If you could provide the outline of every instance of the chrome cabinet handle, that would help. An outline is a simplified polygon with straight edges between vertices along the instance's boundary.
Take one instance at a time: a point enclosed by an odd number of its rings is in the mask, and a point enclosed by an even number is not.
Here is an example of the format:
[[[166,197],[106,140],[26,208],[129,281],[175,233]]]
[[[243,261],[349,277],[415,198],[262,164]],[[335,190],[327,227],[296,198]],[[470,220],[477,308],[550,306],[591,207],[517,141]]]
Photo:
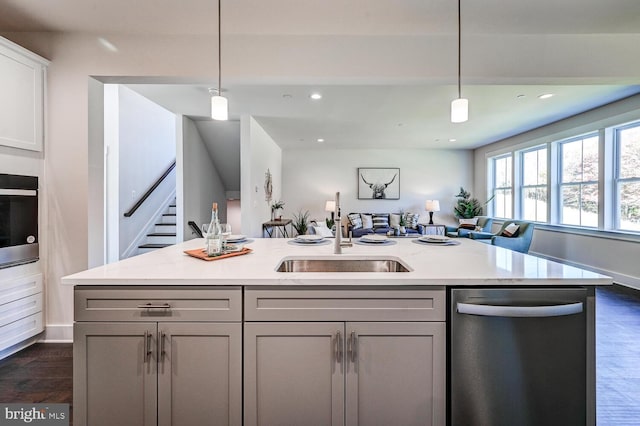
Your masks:
[[[343,354],[343,345],[342,341],[341,332],[337,330],[336,337],[336,345],[337,349],[336,350],[336,356],[338,363],[342,362]]]
[[[143,363],[147,362],[149,358],[152,353],[151,346],[151,335],[152,334],[147,331],[145,331],[144,336],[144,340],[145,348],[143,356]]]
[[[167,302],[159,304],[156,304],[149,302],[145,304],[141,304],[137,305],[137,308],[142,309],[171,309],[171,305]]]
[[[159,360],[163,360],[165,352],[165,341],[166,335],[167,334],[162,331],[158,331],[158,340],[160,348],[159,349]]]
[[[357,358],[357,333],[353,330],[350,335],[349,341],[350,343],[350,354],[351,362],[355,363]]]
[[[583,302],[547,306],[509,306],[487,305],[464,303],[457,303],[457,313],[482,316],[507,317],[544,317],[563,316],[581,313],[583,310]]]

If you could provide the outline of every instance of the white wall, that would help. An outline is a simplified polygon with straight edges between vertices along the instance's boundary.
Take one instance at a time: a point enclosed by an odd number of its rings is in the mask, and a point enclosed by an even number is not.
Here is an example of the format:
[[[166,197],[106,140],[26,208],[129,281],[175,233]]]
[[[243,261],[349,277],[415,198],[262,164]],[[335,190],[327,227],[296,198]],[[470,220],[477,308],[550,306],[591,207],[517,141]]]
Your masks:
[[[418,212],[421,216],[420,222],[428,222],[428,214],[424,209],[426,199],[436,199],[440,201],[441,211],[434,213],[434,223],[452,223],[456,221],[452,213],[456,195],[461,185],[466,188],[472,187],[473,156],[471,151],[463,150],[430,150],[408,149],[380,150],[316,149],[318,150],[284,150],[283,155],[282,180],[283,184],[282,200],[286,202],[284,216],[289,218],[300,210],[309,210],[311,219],[321,220],[331,215],[324,211],[325,201],[334,199],[336,190],[341,192],[341,209],[343,217],[350,212],[399,212],[401,208],[405,211]],[[400,200],[357,200],[357,169],[361,167],[400,167]]]
[[[225,189],[206,147],[194,122],[187,117],[183,117],[183,197],[184,219],[182,226],[184,230],[184,240],[196,238],[189,227],[187,222],[192,220],[199,226],[210,221],[212,202],[218,202],[220,221],[226,221],[226,208]]]
[[[271,213],[269,203],[265,200],[264,183],[267,168],[271,172],[273,185],[272,202],[281,199],[283,194],[282,179],[282,150],[255,120],[249,116],[242,116],[241,121],[241,205],[242,233],[249,236],[256,237],[262,236],[262,223],[269,220]]]
[[[619,283],[634,287],[640,288],[640,250],[640,245],[637,238],[626,239],[607,233],[578,233],[558,227],[546,227],[542,225],[535,230],[530,253],[593,270],[612,276]],[[640,95],[631,97],[507,139],[474,150],[474,172],[476,184],[474,190],[477,197],[482,200],[487,195],[487,157],[498,153],[507,152],[538,144],[560,140],[579,134],[598,130],[606,127],[640,119]]]
[[[124,213],[128,211],[168,168],[176,159],[175,121],[174,114],[124,86],[118,85],[119,143],[119,252],[121,258],[135,246],[136,240],[140,233],[146,230],[149,219],[159,211],[175,189],[175,173],[171,173],[131,217],[124,217]]]

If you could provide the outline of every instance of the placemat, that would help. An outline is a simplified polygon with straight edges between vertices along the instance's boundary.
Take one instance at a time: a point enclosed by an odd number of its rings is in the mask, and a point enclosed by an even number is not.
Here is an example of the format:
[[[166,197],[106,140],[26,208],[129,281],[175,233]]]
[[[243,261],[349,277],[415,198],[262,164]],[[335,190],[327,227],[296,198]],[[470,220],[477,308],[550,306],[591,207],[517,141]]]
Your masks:
[[[442,243],[432,243],[421,241],[418,239],[414,239],[416,240],[412,240],[412,242],[420,245],[433,246],[450,246],[459,245],[460,243],[461,242],[452,240]]]
[[[332,241],[328,240],[323,240],[318,242],[310,243],[302,243],[293,239],[288,241],[288,244],[299,246],[318,246],[327,245],[332,243]]]

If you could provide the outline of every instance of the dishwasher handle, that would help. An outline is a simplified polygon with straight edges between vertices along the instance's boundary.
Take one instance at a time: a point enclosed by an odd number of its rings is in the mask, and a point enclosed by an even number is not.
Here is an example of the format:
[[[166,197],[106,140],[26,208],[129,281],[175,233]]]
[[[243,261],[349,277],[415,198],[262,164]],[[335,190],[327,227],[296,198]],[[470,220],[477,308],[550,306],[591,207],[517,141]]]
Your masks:
[[[506,306],[466,303],[463,303],[457,302],[457,312],[461,314],[465,314],[482,316],[503,317],[546,317],[563,316],[577,314],[583,312],[583,302],[544,306]]]

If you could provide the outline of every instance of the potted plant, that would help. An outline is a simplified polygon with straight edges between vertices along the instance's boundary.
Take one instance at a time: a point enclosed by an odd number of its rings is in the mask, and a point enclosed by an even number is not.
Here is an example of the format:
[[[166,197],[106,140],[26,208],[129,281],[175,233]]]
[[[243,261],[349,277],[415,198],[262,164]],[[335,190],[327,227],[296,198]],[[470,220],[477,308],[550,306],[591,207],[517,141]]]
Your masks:
[[[458,198],[456,205],[454,207],[454,213],[457,218],[472,218],[476,216],[481,216],[483,213],[483,206],[489,203],[493,198],[493,196],[486,201],[482,204],[475,198],[471,198],[471,194],[462,187],[461,186],[460,193],[455,197]]]
[[[274,202],[271,206],[272,217],[271,218],[272,220],[280,220],[281,216],[280,215],[278,219],[276,219],[276,216],[279,210],[283,209],[285,204],[283,201],[279,200]]]
[[[309,211],[305,211],[304,214],[300,209],[297,214],[293,213],[293,220],[292,225],[298,234],[299,235],[305,235],[308,230],[309,219],[308,221],[309,215]]]

